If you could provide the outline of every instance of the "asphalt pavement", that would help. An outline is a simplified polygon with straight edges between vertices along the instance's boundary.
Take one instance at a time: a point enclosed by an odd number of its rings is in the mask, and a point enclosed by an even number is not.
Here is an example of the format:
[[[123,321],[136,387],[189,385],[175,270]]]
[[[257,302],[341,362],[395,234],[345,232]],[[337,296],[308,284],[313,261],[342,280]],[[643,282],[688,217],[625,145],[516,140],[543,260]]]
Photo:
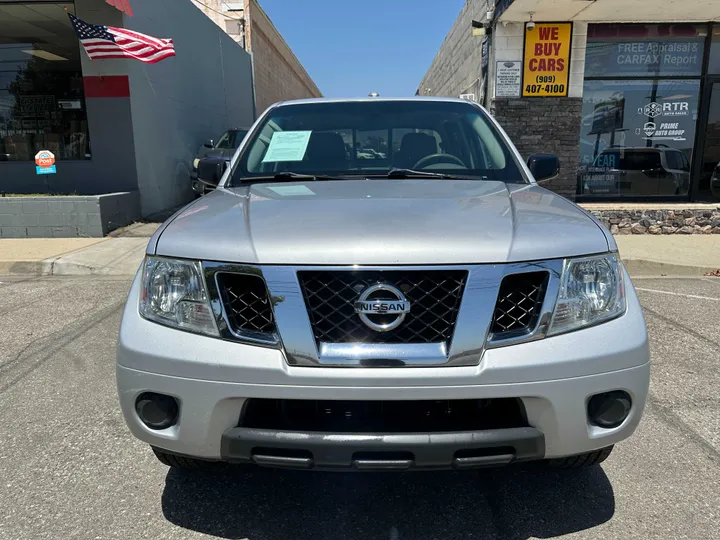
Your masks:
[[[621,539],[720,539],[720,324],[720,278],[635,279],[650,329],[653,366],[650,398],[645,416],[634,437],[619,445],[604,466],[582,471],[551,471],[531,465],[465,473],[358,474],[293,472],[244,468],[211,474],[170,471],[155,460],[148,447],[130,437],[118,408],[114,383],[114,349],[121,312],[130,280],[104,276],[0,277],[0,539],[176,539],[212,537],[257,540],[383,539],[418,540],[565,538]]]

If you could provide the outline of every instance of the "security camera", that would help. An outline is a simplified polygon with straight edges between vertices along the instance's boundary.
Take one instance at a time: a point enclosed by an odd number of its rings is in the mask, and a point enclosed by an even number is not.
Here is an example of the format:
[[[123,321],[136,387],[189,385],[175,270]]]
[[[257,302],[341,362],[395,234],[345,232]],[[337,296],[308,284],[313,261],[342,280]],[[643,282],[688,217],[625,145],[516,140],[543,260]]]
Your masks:
[[[526,25],[527,30],[533,30],[535,27],[536,26],[534,21],[530,20]]]

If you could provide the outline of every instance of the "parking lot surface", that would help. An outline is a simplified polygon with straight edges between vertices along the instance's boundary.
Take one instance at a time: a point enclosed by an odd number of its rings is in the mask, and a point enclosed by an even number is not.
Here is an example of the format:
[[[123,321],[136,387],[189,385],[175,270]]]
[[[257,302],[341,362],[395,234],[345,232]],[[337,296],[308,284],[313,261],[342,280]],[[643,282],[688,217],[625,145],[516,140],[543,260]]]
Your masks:
[[[620,444],[604,466],[582,471],[551,471],[531,465],[464,473],[355,474],[294,472],[245,468],[212,474],[171,471],[157,462],[148,447],[129,436],[118,408],[114,383],[114,350],[122,307],[129,287],[129,280],[97,277],[0,278],[0,539],[176,539],[213,537],[258,540],[375,539],[523,539],[533,538],[712,539],[720,537],[720,278],[669,279],[636,279],[650,333],[653,365],[650,397],[643,421],[632,439]]]

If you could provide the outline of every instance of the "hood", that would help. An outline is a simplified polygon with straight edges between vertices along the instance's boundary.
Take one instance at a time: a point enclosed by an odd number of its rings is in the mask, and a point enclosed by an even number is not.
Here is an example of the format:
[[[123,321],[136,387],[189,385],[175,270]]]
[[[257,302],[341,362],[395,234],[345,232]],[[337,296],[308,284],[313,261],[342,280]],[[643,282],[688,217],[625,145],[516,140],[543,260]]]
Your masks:
[[[175,257],[242,263],[314,265],[387,265],[505,263],[608,252],[608,242],[602,229],[582,210],[564,198],[535,185],[507,185],[502,182],[470,180],[424,180],[362,180],[262,183],[231,189],[218,189],[179,212],[157,238],[156,254]]]

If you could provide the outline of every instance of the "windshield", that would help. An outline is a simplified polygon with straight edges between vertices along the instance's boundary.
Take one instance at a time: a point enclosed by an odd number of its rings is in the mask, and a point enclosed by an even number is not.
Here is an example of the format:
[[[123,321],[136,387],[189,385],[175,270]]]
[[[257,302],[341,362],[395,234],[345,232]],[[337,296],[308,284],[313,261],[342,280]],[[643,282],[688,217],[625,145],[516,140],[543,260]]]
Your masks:
[[[236,149],[240,144],[247,133],[247,130],[230,130],[223,134],[223,135],[218,141],[215,146],[216,149]]]
[[[385,176],[393,169],[407,169],[453,176],[521,183],[525,182],[508,148],[483,112],[469,103],[417,101],[381,101],[325,102],[279,106],[271,111],[245,148],[230,182],[231,186],[256,177],[265,177],[284,172],[330,176]]]

